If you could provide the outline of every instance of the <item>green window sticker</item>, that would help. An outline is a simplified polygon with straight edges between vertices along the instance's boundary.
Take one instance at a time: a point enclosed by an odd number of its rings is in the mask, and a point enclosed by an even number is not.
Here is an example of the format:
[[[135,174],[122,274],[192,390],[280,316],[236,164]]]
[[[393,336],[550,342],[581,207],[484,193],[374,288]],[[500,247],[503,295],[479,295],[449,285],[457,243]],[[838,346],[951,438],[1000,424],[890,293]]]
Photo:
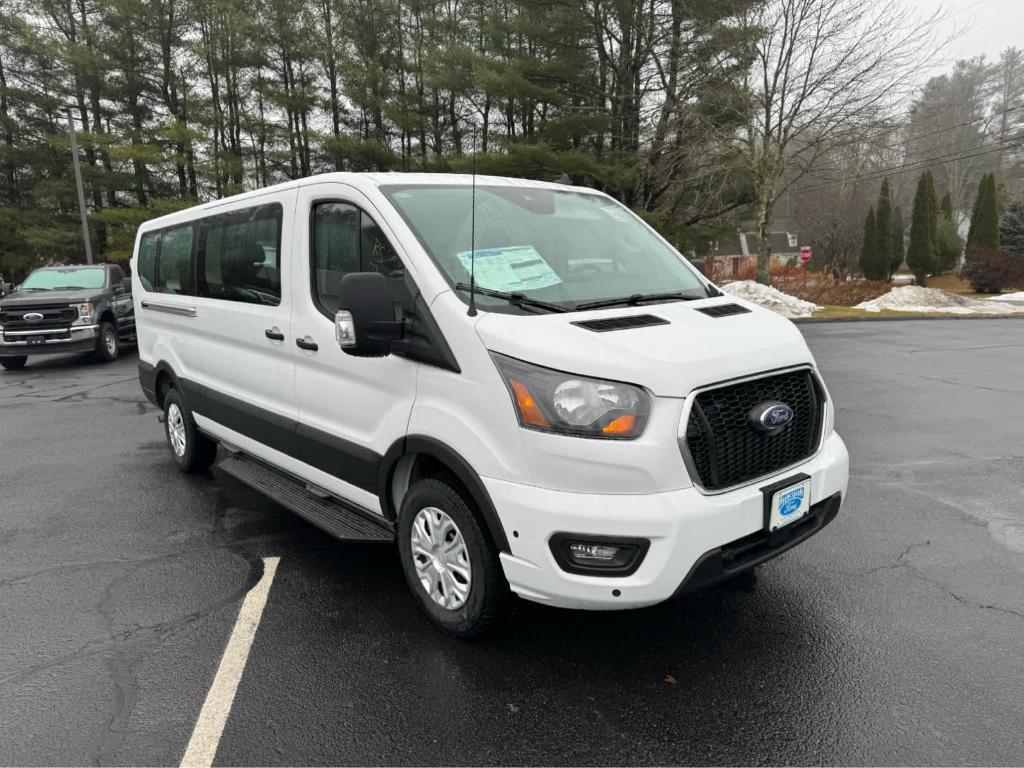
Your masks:
[[[457,253],[457,257],[467,272],[474,271],[476,284],[483,288],[511,292],[520,292],[552,286],[562,282],[560,278],[534,247],[529,245],[482,249],[474,252],[466,251]],[[475,268],[471,265],[475,261]],[[470,257],[475,253],[475,258]]]

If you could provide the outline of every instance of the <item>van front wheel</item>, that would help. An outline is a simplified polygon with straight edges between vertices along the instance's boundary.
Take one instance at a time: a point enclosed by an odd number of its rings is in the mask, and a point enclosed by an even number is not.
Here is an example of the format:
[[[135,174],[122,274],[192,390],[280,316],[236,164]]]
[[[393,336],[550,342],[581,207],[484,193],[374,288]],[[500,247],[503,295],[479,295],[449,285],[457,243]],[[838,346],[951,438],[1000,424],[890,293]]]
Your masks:
[[[495,548],[484,532],[478,518],[459,492],[445,480],[430,478],[415,482],[403,498],[398,523],[398,541],[403,570],[409,585],[422,609],[437,626],[455,635],[470,638],[483,635],[503,614],[508,595],[508,589]]]

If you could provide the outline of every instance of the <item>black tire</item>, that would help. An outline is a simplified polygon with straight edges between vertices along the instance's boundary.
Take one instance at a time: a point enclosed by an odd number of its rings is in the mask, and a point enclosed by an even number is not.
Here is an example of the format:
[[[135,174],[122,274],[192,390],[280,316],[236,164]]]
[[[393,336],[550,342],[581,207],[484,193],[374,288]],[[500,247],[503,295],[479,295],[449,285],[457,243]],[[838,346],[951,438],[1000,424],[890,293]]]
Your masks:
[[[165,433],[172,456],[180,471],[187,473],[203,472],[209,469],[216,459],[217,443],[199,432],[192,415],[180,393],[172,388],[165,397],[164,406],[164,417]]]
[[[104,322],[100,326],[100,333],[97,339],[96,354],[97,359],[102,362],[111,362],[117,359],[119,353],[120,345],[116,329],[112,323]]]
[[[7,370],[19,370],[25,367],[27,360],[27,356],[16,356],[14,357],[6,357],[0,358],[0,366]]]
[[[405,495],[399,513],[397,531],[400,558],[407,582],[421,608],[436,626],[454,635],[465,638],[475,638],[483,635],[503,617],[508,602],[509,588],[501,567],[497,550],[485,532],[478,516],[459,492],[446,481],[436,477],[416,481]],[[464,542],[470,566],[469,592],[460,606],[451,608],[443,606],[432,597],[420,580],[412,540],[414,522],[418,514],[428,508],[440,510],[453,522]]]

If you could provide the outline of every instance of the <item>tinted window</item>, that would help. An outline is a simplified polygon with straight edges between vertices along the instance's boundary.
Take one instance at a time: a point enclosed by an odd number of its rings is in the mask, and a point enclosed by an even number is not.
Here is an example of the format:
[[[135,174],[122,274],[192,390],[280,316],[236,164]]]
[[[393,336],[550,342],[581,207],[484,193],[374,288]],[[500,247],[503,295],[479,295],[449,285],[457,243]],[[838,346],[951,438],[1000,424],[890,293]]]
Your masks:
[[[190,295],[194,293],[194,281],[192,252],[193,230],[191,225],[164,230],[160,236],[157,266],[157,278],[154,285],[154,290],[159,293],[185,294]]]
[[[115,266],[110,268],[110,285],[114,286],[118,285],[125,279],[125,275],[123,271],[120,267]]]
[[[240,302],[278,305],[281,297],[280,256],[281,223],[283,210],[281,204],[272,204],[233,212],[205,220],[205,235],[200,261],[199,292],[202,296]]]
[[[149,232],[141,236],[137,265],[137,269],[140,280],[144,289],[148,291],[152,289],[156,279],[156,262],[159,233]]]
[[[339,307],[339,294],[341,278],[347,273],[372,271],[400,279],[404,274],[402,262],[386,237],[370,216],[353,205],[335,202],[315,204],[313,211],[313,225],[312,260],[314,297],[322,310],[331,316]]]

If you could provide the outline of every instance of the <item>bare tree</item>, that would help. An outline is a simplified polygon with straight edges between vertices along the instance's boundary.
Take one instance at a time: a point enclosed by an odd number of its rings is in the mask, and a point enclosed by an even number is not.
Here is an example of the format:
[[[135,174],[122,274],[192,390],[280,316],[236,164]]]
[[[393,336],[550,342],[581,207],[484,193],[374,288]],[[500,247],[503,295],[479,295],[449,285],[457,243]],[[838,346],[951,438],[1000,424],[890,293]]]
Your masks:
[[[757,281],[769,283],[771,254],[770,234],[776,201],[806,175],[822,154],[848,138],[855,141],[868,128],[884,123],[903,108],[904,99],[918,81],[921,69],[932,64],[943,46],[936,42],[934,31],[940,12],[923,19],[913,16],[900,0],[772,0],[745,15],[742,24],[760,30],[748,83],[754,102],[753,116],[746,128],[729,140],[741,144],[742,157],[756,189],[757,228],[760,240]]]

